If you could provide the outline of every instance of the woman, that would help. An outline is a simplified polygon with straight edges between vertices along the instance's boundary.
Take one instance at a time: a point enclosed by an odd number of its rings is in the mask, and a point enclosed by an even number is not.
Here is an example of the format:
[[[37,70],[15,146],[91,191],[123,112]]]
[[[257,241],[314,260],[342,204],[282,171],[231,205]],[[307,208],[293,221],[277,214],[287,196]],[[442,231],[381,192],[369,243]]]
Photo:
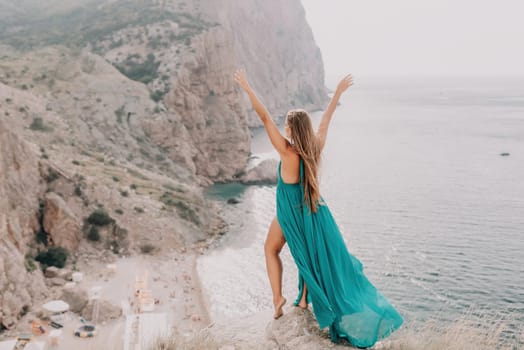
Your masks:
[[[361,262],[349,253],[336,223],[319,192],[318,171],[320,156],[325,144],[328,128],[340,96],[353,84],[351,75],[344,77],[338,85],[337,89],[323,116],[317,133],[314,133],[309,115],[303,110],[292,110],[287,113],[285,124],[286,139],[280,132],[266,109],[248,83],[243,70],[236,70],[234,79],[248,95],[253,106],[264,126],[272,144],[282,158],[278,168],[277,201],[277,217],[272,221],[265,244],[266,264],[272,290],[275,311],[274,318],[279,318],[283,313],[282,308],[286,301],[282,294],[282,264],[278,254],[287,241],[299,273],[299,293],[294,305],[305,309],[311,301],[315,316],[321,328],[329,327],[331,340],[336,342],[344,337],[354,345],[360,347],[371,347],[377,341],[387,336],[401,325],[403,321],[400,315],[368,280],[364,274]]]

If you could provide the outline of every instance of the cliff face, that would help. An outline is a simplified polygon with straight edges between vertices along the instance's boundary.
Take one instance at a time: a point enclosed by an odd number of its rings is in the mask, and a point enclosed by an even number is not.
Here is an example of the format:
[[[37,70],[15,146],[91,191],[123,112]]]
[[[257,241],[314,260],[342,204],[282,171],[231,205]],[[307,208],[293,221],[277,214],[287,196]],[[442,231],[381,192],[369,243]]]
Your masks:
[[[327,101],[327,97],[324,82],[324,72],[320,50],[315,43],[311,29],[305,20],[305,13],[300,0],[281,1],[275,0],[252,0],[240,1],[222,0],[211,2],[209,8],[213,13],[209,15],[215,18],[231,36],[234,43],[234,60],[240,66],[244,67],[253,86],[274,117],[283,116],[291,108],[303,108],[309,110],[322,109]],[[250,127],[261,125],[253,112],[248,114]]]
[[[41,190],[39,169],[37,159],[26,144],[15,135],[7,130],[2,120],[0,120],[0,325],[8,327],[14,324],[21,313],[26,312],[32,307],[33,300],[45,295],[47,288],[44,284],[41,271],[32,271],[24,265],[24,255],[29,251],[28,244],[34,239],[34,231],[38,225],[38,201],[34,199],[39,196]]]
[[[39,265],[34,261],[37,254],[54,246],[67,247],[72,265],[78,258],[92,260],[113,254],[127,254],[141,250],[144,245],[161,252],[176,249],[205,240],[222,231],[222,223],[213,204],[205,200],[190,171],[180,172],[177,176],[169,177],[162,173],[184,168],[179,165],[155,164],[147,150],[161,152],[144,137],[139,118],[125,127],[116,125],[114,113],[104,122],[103,115],[96,117],[83,109],[89,105],[90,88],[100,85],[97,76],[106,68],[106,75],[116,74],[111,84],[119,84],[118,76],[124,80],[112,66],[101,60],[101,67],[88,74],[82,74],[69,67],[72,77],[57,80],[48,94],[36,95],[42,86],[34,82],[30,92],[0,84],[0,214],[0,329],[12,326],[20,316],[38,306],[43,297],[56,293],[45,285]],[[102,208],[114,222],[100,229],[100,239],[91,242],[85,239],[89,226],[85,224],[88,216]],[[38,69],[41,61],[47,62],[49,52],[45,49],[30,55],[32,68]],[[141,168],[126,160],[129,154],[141,154],[140,161],[152,166]],[[19,57],[9,64],[11,74],[18,72],[19,62],[24,66],[27,58]],[[119,105],[122,95],[118,92],[113,95],[107,92],[110,102]],[[70,114],[62,115],[62,108],[69,106],[67,101],[76,101],[77,107],[71,107]],[[52,54],[69,56],[68,50],[51,49]],[[75,90],[74,98],[66,98],[61,91]],[[16,75],[17,81],[25,82],[25,77]],[[138,101],[141,89],[133,92]],[[78,117],[66,118],[75,112]],[[135,125],[141,132],[132,131]],[[143,98],[148,102],[146,90]]]
[[[206,32],[193,38],[191,45],[194,50],[193,56],[187,60],[182,68],[178,71],[176,83],[167,94],[165,100],[165,105],[179,116],[190,141],[185,143],[191,145],[193,156],[194,168],[197,174],[215,181],[229,181],[245,167],[247,157],[250,150],[249,135],[245,109],[242,102],[239,98],[239,93],[232,78],[234,67],[231,62],[235,62],[232,54],[234,47],[228,33],[219,26],[213,28]],[[161,131],[152,138],[164,146],[158,138],[164,138]]]
[[[38,210],[38,203],[33,200],[38,197],[40,190],[40,177],[37,159],[24,143],[15,135],[8,131],[4,124],[0,119],[0,200],[1,208],[0,215],[2,226],[8,234],[10,242],[20,249],[22,253],[25,253],[25,245],[28,241],[27,232],[28,228],[35,227],[36,221],[36,213]]]
[[[252,83],[274,117],[282,116],[289,108],[320,109],[326,101],[320,53],[314,42],[299,0],[282,1],[236,0],[96,0],[48,1],[24,0],[16,3],[0,0],[0,201],[0,325],[9,327],[38,297],[47,293],[39,268],[30,273],[32,257],[46,246],[34,241],[36,232],[44,233],[49,245],[65,246],[73,252],[94,252],[110,248],[115,253],[139,251],[142,244],[152,244],[162,250],[196,243],[223,231],[223,224],[215,207],[203,197],[202,187],[211,183],[233,181],[244,170],[250,149],[249,128],[259,124],[247,98],[232,80],[234,69],[244,66]],[[113,217],[114,225],[101,231],[101,243],[85,242],[85,221],[87,215],[102,207]]]

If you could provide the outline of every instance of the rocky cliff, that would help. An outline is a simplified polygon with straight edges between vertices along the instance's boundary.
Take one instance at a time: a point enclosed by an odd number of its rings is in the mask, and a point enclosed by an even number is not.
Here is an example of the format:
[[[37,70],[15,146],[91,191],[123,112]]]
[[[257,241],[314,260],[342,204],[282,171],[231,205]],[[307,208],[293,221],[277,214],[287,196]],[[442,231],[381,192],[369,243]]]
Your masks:
[[[41,178],[37,159],[28,145],[6,129],[4,122],[0,119],[0,328],[12,326],[20,315],[29,311],[33,304],[33,300],[45,295],[47,288],[43,282],[42,273],[29,266],[30,262],[25,259],[26,254],[30,249],[27,244],[33,240],[34,232],[38,226],[38,213],[39,207],[37,199],[41,193]]]
[[[324,84],[324,71],[320,49],[316,46],[311,29],[305,19],[305,13],[300,0],[283,1],[273,0],[268,1],[254,0],[240,1],[223,0],[211,2],[206,8],[211,11],[210,16],[221,25],[234,43],[234,57],[232,61],[245,68],[253,86],[274,117],[281,117],[290,109],[299,107],[309,110],[322,109],[327,101],[326,90]],[[260,126],[259,121],[254,113],[249,113],[248,120],[250,126]],[[245,107],[247,101],[243,95]]]
[[[234,84],[232,74],[237,67],[244,67],[257,91],[276,118],[292,107],[321,108],[326,101],[321,58],[299,1],[218,0],[86,0],[41,2],[34,0],[23,0],[18,3],[0,0],[0,326],[9,328],[20,315],[30,310],[33,302],[49,293],[34,257],[49,248],[58,246],[68,248],[72,263],[83,255],[93,257],[103,250],[118,254],[139,252],[145,244],[162,250],[195,244],[223,231],[223,223],[214,205],[203,197],[202,187],[211,183],[232,181],[244,172],[250,148],[249,128],[258,125],[247,99]],[[88,216],[101,210],[110,217],[110,224],[100,227],[89,223]]]

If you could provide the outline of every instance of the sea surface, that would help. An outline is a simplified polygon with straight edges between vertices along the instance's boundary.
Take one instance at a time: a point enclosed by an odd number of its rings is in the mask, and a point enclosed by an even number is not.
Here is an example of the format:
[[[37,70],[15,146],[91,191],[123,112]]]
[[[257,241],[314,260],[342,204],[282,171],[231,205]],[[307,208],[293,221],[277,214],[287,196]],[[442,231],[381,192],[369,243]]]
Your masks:
[[[431,320],[444,323],[463,318],[478,320],[485,323],[501,321],[507,323],[511,333],[520,334],[524,327],[524,79],[434,79],[356,79],[356,84],[344,95],[332,121],[323,155],[321,174],[321,192],[340,226],[350,251],[364,263],[366,275],[399,310],[408,322],[415,323]],[[208,196],[219,201],[229,225],[229,232],[209,253],[199,259],[198,268],[211,317],[216,320],[272,308],[271,293],[266,273],[263,246],[269,224],[275,214],[275,187],[230,184],[210,187]],[[284,265],[284,291],[289,303],[295,299],[297,291],[297,272],[286,245],[282,254]],[[272,149],[264,130],[254,130],[252,144],[253,162],[279,157]],[[321,112],[314,112],[312,117],[316,126],[321,118]],[[239,204],[227,204],[225,200],[232,197],[239,199]]]

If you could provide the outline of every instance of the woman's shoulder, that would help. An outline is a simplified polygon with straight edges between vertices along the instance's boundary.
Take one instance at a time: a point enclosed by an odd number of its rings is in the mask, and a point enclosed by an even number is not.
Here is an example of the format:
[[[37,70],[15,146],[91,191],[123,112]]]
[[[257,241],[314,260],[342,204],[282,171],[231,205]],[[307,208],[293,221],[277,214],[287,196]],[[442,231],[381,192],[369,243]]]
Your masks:
[[[286,142],[286,148],[284,153],[282,155],[281,153],[281,158],[284,157],[299,157],[299,155],[293,145],[287,139]]]
[[[283,161],[287,163],[297,163],[299,162],[301,158],[299,154],[293,149],[291,150],[290,150],[284,154],[281,154],[281,162]]]

